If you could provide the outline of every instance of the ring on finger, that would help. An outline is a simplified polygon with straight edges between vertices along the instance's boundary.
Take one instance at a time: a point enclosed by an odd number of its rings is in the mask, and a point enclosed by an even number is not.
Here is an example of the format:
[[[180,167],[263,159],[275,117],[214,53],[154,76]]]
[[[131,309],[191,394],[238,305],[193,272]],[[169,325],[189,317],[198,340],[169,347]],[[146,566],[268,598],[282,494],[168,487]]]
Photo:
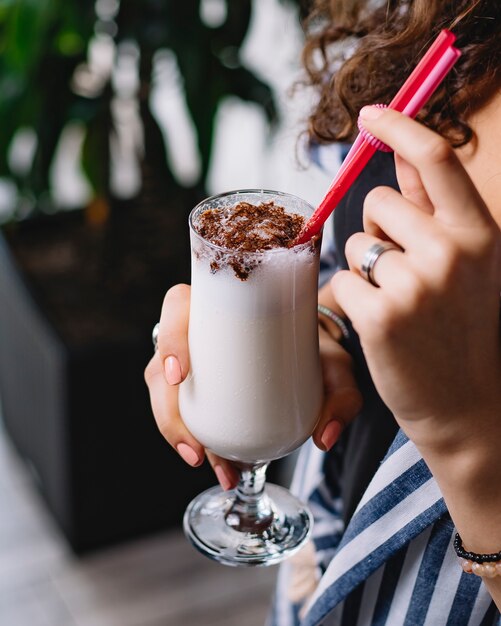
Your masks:
[[[379,242],[372,244],[366,252],[362,260],[360,271],[361,276],[368,282],[376,287],[380,286],[374,278],[374,268],[381,255],[390,250],[396,250],[401,252],[403,250],[398,246],[390,242]]]
[[[159,333],[160,323],[156,323],[152,330],[152,340],[154,348],[155,353],[156,352],[158,348],[158,337]]]

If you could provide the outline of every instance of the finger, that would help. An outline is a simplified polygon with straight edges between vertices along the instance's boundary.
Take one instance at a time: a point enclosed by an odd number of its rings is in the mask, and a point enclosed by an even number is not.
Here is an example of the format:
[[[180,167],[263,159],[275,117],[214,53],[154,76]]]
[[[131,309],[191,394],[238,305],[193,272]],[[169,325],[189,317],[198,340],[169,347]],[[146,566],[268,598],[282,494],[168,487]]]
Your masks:
[[[376,187],[365,197],[363,212],[364,231],[375,237],[392,241],[408,252],[424,251],[432,238],[437,236],[437,225],[431,216],[419,209],[395,190],[389,187]]]
[[[170,385],[177,385],[183,381],[189,370],[188,329],[190,301],[190,286],[183,284],[178,284],[168,290],[163,302],[158,339],[158,351],[162,360],[166,379]]]
[[[363,336],[362,332],[365,324],[370,324],[372,319],[378,319],[378,310],[382,302],[382,290],[374,287],[354,272],[347,270],[342,270],[335,273],[330,282],[334,296],[347,315],[356,331],[359,335]]]
[[[339,343],[333,340],[327,332],[320,329],[321,355],[325,397],[320,419],[313,433],[313,441],[321,450],[328,451],[338,439],[345,427],[356,417],[362,406],[362,396],[356,384],[352,366],[352,359]]]
[[[425,213],[432,215],[435,210],[430,200],[422,182],[418,170],[399,155],[395,153],[395,160],[397,179],[400,191],[402,196]]]
[[[471,226],[488,223],[492,223],[492,218],[471,180],[465,171],[450,144],[436,133],[406,116],[390,109],[381,109],[373,107],[364,107],[360,113],[364,126],[368,131],[387,144],[417,170],[431,202],[435,209],[435,215],[448,224]]]
[[[319,289],[318,294],[318,302],[328,307],[338,315],[343,317],[343,312],[341,309],[332,297],[332,293],[328,282]]]
[[[224,458],[220,457],[207,450],[206,454],[208,459],[223,490],[226,491],[236,487],[239,479],[239,471],[233,463]]]
[[[145,369],[145,380],[149,390],[150,400],[154,417],[160,432],[169,443],[190,466],[197,467],[202,463],[204,458],[204,448],[191,434],[182,421],[178,409],[178,388],[170,386],[165,380],[164,369],[161,357],[157,351]]]
[[[371,273],[372,277],[377,285],[384,288],[392,288],[393,292],[405,287],[409,276],[409,269],[407,260],[404,253],[400,250],[390,248],[381,253],[374,264]],[[347,240],[345,251],[349,267],[361,277],[361,267],[366,264],[366,256],[373,245],[378,244],[384,245],[384,241],[366,233],[356,233]]]

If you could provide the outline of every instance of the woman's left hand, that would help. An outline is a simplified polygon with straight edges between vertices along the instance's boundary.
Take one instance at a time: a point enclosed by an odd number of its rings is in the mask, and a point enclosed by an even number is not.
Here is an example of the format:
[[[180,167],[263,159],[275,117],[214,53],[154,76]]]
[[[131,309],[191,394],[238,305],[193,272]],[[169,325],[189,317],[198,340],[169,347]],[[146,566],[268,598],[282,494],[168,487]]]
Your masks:
[[[489,432],[499,440],[499,408],[501,404],[501,359],[499,335],[499,315],[501,284],[501,238],[499,228],[453,150],[445,140],[422,125],[394,111],[366,107],[362,112],[364,127],[395,150],[400,193],[390,188],[377,188],[367,195],[364,207],[364,232],[353,235],[347,242],[346,253],[350,270],[336,273],[331,282],[334,296],[357,330],[375,386],[405,432],[419,447],[437,450],[470,445],[481,420],[485,435]],[[390,250],[381,255],[374,268],[375,286],[362,278],[360,270],[365,254],[372,244],[382,240],[394,242],[402,250]]]

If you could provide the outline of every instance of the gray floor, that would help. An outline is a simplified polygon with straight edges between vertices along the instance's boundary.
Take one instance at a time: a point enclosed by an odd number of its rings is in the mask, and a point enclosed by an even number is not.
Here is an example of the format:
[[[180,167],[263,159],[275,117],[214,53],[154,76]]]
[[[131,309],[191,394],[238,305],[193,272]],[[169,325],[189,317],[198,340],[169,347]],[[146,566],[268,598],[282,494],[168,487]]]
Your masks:
[[[173,531],[103,551],[79,560],[70,553],[37,494],[29,474],[14,453],[5,437],[0,422],[0,626],[236,626],[261,626],[264,622],[277,568],[237,569],[218,565],[203,557],[190,547],[179,531]]]

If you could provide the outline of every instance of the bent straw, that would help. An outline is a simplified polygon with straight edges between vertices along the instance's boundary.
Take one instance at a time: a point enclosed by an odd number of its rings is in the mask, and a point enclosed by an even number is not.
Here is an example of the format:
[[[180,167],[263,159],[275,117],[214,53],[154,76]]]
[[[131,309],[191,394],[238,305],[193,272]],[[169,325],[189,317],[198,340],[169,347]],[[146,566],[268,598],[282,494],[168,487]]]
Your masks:
[[[456,38],[452,32],[443,30],[391,102],[389,107],[399,111],[411,117],[415,117],[445,77],[461,54],[452,44]],[[294,245],[304,243],[320,232],[321,227],[352,185],[377,150],[367,142],[359,134],[321,203],[304,227],[294,242]]]

